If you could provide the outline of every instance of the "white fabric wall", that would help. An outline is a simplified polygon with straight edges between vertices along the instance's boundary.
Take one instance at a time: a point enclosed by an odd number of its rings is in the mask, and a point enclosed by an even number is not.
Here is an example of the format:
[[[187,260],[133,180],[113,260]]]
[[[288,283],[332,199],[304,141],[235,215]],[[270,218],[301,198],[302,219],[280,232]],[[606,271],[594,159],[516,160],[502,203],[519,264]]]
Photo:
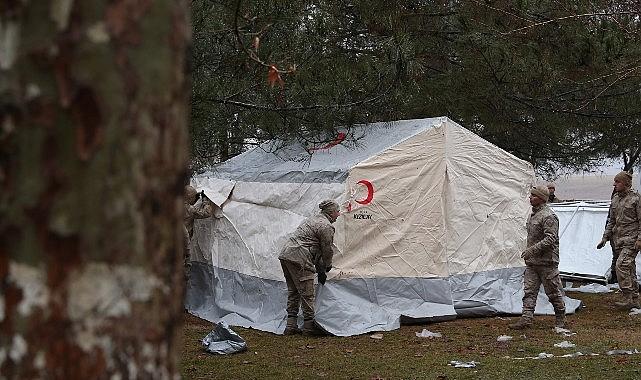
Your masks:
[[[612,254],[611,248],[609,244],[597,251],[596,246],[603,234],[609,208],[609,202],[594,204],[579,202],[570,204],[553,204],[552,209],[559,218],[560,232],[560,260],[559,271],[564,272],[603,277],[607,275],[611,264]]]
[[[525,221],[530,208],[526,197],[534,178],[531,166],[443,117],[437,124],[362,162],[351,169],[345,183],[279,183],[235,182],[203,178],[193,182],[223,206],[224,216],[197,222],[194,227],[204,232],[195,234],[192,251],[193,260],[205,262],[217,267],[267,279],[283,280],[277,256],[284,239],[306,217],[318,211],[317,204],[324,199],[334,199],[343,205],[342,215],[335,224],[338,251],[330,277],[336,279],[388,277],[439,277],[523,266],[520,256],[525,240]],[[374,190],[372,202],[361,206],[357,201],[368,195],[360,180],[372,182]]]
[[[609,209],[609,201],[595,203],[581,202],[554,204],[552,208],[559,218],[560,226],[560,271],[573,274],[580,274],[606,278],[609,272],[612,257],[611,244],[607,243],[601,250],[597,250],[596,246],[602,237]],[[637,255],[637,276],[641,280],[641,267],[639,263],[641,259]]]
[[[464,274],[505,268],[525,266],[519,255],[525,247],[526,232],[525,225],[530,209],[528,198],[534,179],[534,173],[530,164],[513,156],[469,131],[448,120],[445,128],[446,140],[447,183],[445,189],[445,217],[447,221],[447,245],[449,269],[451,274]]]
[[[443,133],[441,127],[429,129],[355,166],[350,172],[347,183],[349,188],[362,187],[356,183],[364,178],[374,185],[374,198],[370,204],[362,206],[354,201],[363,197],[357,193],[351,197],[352,212],[343,216],[346,255],[336,261],[338,278],[381,277],[445,277],[449,275],[444,249],[444,231],[441,198],[445,170]],[[365,215],[372,219],[355,219],[353,215]]]
[[[209,218],[196,221],[191,253],[193,260],[207,263],[212,266],[266,279],[284,281],[278,257],[279,251],[287,235],[293,231],[305,218],[320,211],[317,206],[323,199],[333,199],[340,201],[346,185],[334,183],[307,183],[303,184],[236,182],[228,199],[223,205],[223,215],[217,218]],[[199,191],[204,186],[212,186],[204,188],[207,194],[218,192],[215,181],[210,180],[206,182],[193,182]],[[338,230],[335,241],[339,250],[342,237]]]

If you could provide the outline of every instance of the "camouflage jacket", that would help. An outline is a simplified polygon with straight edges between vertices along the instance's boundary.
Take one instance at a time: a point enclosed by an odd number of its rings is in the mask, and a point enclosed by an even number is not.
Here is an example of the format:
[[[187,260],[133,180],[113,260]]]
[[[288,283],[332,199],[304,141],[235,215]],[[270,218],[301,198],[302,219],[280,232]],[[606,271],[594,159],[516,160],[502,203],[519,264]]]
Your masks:
[[[549,198],[548,203],[560,203],[564,201],[560,199],[554,194],[551,194]]]
[[[186,202],[184,204],[184,225],[187,231],[189,238],[191,238],[193,234],[194,219],[200,219],[207,218],[213,216],[213,204],[209,199],[204,198],[200,203],[201,204],[192,205]]]
[[[535,265],[558,266],[559,260],[559,222],[555,213],[545,204],[532,208],[532,212],[528,219],[526,227],[527,229],[527,247],[523,254],[523,257],[527,265]]]
[[[335,247],[333,243],[334,234],[335,230],[328,217],[322,212],[303,221],[291,235],[287,239],[279,255],[279,259],[299,264],[305,270],[312,272],[319,270],[325,270],[325,268],[331,266]]]
[[[615,194],[610,205],[609,215],[609,219],[602,239],[611,240],[617,248],[633,248],[636,240],[641,240],[641,200],[639,194],[631,190],[629,190]]]

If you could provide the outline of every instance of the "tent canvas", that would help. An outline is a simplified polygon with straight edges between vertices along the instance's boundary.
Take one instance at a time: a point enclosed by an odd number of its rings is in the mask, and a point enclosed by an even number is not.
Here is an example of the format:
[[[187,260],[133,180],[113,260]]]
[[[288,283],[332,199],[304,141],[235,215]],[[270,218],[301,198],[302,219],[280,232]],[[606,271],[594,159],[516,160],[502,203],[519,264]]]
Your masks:
[[[550,205],[559,218],[560,254],[559,268],[562,278],[601,282],[606,282],[609,275],[612,257],[611,245],[607,244],[600,250],[596,250],[596,246],[603,234],[610,204],[609,200],[595,202],[567,202]],[[641,278],[640,266],[637,264],[637,275]]]
[[[281,333],[285,324],[286,288],[277,255],[285,238],[305,218],[318,211],[317,206],[322,199],[333,199],[343,206],[342,215],[335,224],[337,253],[326,285],[317,287],[316,321],[332,334],[345,336],[398,328],[402,317],[422,320],[505,313],[521,313],[523,263],[519,256],[525,244],[525,224],[529,209],[527,195],[534,178],[532,167],[445,117],[363,125],[350,130],[360,141],[355,148],[336,142],[316,150],[310,157],[308,148],[296,143],[282,146],[272,154],[273,142],[248,151],[193,179],[193,185],[201,189],[223,209],[216,217],[197,221],[192,242],[192,266],[186,304],[190,312],[205,319]],[[552,313],[552,308],[543,295],[537,305],[537,313]],[[577,309],[578,301],[567,299],[569,313]]]

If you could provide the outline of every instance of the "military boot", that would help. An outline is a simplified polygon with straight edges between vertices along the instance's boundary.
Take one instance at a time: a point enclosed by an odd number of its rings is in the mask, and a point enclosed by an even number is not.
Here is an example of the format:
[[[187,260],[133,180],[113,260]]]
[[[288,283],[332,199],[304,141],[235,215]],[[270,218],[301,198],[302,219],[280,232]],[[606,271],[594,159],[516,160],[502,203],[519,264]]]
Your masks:
[[[562,328],[566,328],[567,323],[566,322],[565,310],[555,310],[555,327]]]
[[[292,335],[301,334],[301,330],[298,327],[297,321],[297,317],[288,317],[287,320],[287,324],[283,334],[286,335]]]
[[[630,294],[624,294],[622,299],[621,301],[617,301],[613,304],[618,308],[624,310],[630,310],[631,308],[638,307],[639,303],[638,298],[634,299],[632,295]]]
[[[326,335],[325,331],[324,331],[318,327],[313,319],[311,320],[305,320],[303,325],[302,334],[305,336],[322,336]]]
[[[509,325],[510,330],[511,329],[523,329],[531,327],[533,323],[533,312],[523,312],[523,314],[519,320],[515,323]]]

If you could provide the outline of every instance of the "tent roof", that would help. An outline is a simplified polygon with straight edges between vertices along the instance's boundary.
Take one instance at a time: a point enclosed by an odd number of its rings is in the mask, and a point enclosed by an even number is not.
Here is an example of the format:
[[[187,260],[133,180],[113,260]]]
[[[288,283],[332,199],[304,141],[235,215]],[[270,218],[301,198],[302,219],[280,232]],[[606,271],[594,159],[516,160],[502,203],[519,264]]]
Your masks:
[[[447,121],[447,117],[432,118],[373,123],[358,125],[342,132],[357,140],[356,145],[341,144],[339,138],[333,143],[313,148],[311,156],[308,148],[297,142],[287,144],[280,141],[270,141],[231,159],[217,166],[205,174],[223,179],[253,182],[287,182],[291,183],[314,182],[343,182],[347,176],[348,170],[360,162],[386,150],[421,132]]]

